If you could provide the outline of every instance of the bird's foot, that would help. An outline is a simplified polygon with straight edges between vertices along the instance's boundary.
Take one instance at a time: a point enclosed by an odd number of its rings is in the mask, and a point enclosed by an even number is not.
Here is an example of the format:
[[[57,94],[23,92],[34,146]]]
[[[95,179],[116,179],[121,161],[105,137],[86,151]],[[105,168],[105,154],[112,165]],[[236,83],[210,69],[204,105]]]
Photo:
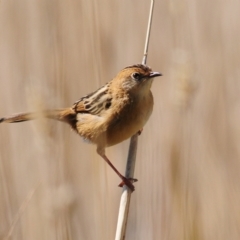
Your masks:
[[[139,136],[140,136],[143,130],[143,128],[141,129],[137,132]]]
[[[122,182],[117,186],[122,187],[125,185],[133,192],[135,189],[134,185],[133,184],[133,183],[138,181],[137,179],[131,178],[122,177]]]

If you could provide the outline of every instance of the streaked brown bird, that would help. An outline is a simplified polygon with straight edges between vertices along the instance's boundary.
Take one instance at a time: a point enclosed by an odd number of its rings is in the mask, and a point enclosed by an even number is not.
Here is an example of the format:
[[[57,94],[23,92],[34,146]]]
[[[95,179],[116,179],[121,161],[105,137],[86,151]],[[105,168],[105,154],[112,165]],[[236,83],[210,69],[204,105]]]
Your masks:
[[[125,68],[119,72],[115,78],[94,92],[83,97],[72,105],[72,107],[68,108],[53,110],[47,110],[42,113],[44,117],[57,120],[68,123],[80,136],[92,143],[97,144],[97,153],[106,161],[122,180],[119,186],[127,185],[134,192],[133,182],[137,179],[128,179],[121,174],[118,171],[109,160],[105,154],[105,148],[119,143],[129,138],[141,130],[151,115],[153,107],[153,97],[150,89],[154,78],[163,75],[158,72],[153,72],[151,68],[145,65],[137,64]],[[21,113],[13,116],[1,118],[0,122],[11,123],[21,122],[34,119],[40,114],[36,113]]]

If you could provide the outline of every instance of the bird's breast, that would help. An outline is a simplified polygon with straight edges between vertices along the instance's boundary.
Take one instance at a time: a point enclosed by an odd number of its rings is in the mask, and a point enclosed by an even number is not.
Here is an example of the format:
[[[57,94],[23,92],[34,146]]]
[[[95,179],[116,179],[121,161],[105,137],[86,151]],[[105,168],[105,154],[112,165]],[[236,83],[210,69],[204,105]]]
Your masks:
[[[119,107],[120,110],[113,113],[114,117],[109,125],[107,132],[107,146],[114,145],[123,141],[129,138],[143,128],[143,127],[148,120],[152,112],[153,108],[153,99],[152,94],[149,90],[149,94],[142,96],[137,96],[139,97],[129,99],[128,103],[125,103],[123,108]]]

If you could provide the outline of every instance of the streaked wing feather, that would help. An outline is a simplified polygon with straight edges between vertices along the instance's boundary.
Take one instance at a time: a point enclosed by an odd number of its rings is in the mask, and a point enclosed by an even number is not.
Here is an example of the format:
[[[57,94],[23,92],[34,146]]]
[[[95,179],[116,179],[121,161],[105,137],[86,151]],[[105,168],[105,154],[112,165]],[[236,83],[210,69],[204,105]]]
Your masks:
[[[75,103],[73,107],[73,109],[74,109],[76,113],[89,113],[85,107],[84,103],[82,102],[84,101],[80,101],[76,103]]]
[[[87,114],[96,115],[100,116],[103,111],[104,110],[108,109],[111,105],[111,101],[112,99],[111,95],[108,90],[109,88],[110,83],[107,84],[100,88],[96,91],[87,95],[87,96],[82,97],[79,101],[75,102],[72,108],[74,109],[76,113],[80,113]]]

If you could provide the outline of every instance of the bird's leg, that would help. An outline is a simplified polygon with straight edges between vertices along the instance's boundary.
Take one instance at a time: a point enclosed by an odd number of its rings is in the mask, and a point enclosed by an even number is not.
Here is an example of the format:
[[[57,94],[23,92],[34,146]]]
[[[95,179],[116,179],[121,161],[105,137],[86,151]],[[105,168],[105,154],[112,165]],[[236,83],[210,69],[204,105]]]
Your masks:
[[[108,164],[115,172],[122,180],[122,181],[119,185],[120,187],[124,187],[122,186],[125,185],[128,187],[133,191],[135,190],[135,188],[133,184],[132,183],[137,181],[137,179],[129,178],[124,177],[114,166],[107,157],[103,151],[101,151],[97,150],[98,153]]]

